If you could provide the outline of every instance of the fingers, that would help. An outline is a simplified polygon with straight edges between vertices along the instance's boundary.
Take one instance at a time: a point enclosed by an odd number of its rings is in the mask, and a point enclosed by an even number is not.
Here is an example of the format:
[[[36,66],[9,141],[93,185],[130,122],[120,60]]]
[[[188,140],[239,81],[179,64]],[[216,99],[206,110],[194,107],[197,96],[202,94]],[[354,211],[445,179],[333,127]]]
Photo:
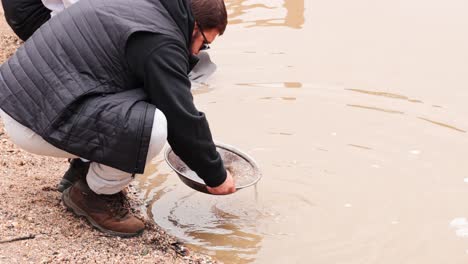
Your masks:
[[[231,194],[235,192],[236,192],[236,190],[235,186],[233,187],[225,188],[221,189],[218,187],[215,188],[207,187],[208,192],[215,195],[226,195]]]
[[[236,192],[235,182],[228,170],[227,172],[227,176],[225,181],[220,186],[214,187],[208,187],[207,185],[207,189],[211,194],[220,195],[225,195],[230,194]]]

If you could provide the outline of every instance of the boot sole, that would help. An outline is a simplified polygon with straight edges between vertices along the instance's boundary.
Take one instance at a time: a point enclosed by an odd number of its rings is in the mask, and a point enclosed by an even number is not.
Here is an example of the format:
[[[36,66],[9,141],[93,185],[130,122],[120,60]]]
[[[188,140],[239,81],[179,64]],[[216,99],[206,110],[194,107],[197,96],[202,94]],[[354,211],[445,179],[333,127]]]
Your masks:
[[[72,210],[75,215],[85,217],[90,223],[91,225],[99,230],[104,233],[114,236],[122,237],[125,238],[138,236],[142,234],[144,230],[144,229],[135,233],[125,233],[113,231],[105,228],[96,223],[92,218],[79,207],[75,204],[74,204],[70,198],[69,194],[70,188],[64,190],[62,196],[62,200],[65,205],[67,208]]]

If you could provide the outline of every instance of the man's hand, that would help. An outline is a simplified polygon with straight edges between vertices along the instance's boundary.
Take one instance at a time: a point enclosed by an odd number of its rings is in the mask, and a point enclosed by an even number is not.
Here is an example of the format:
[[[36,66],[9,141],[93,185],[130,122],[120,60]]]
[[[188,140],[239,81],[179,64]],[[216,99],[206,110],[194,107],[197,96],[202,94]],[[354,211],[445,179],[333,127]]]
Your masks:
[[[225,195],[233,193],[236,191],[235,183],[233,178],[229,171],[230,170],[226,170],[227,176],[225,181],[220,186],[216,187],[211,187],[207,186],[207,189],[209,193],[216,195]]]

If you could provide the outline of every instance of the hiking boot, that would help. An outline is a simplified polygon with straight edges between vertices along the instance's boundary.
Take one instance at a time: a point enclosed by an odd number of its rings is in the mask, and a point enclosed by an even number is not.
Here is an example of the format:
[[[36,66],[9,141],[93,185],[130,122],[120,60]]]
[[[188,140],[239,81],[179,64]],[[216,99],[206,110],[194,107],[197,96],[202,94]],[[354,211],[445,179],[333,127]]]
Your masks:
[[[129,210],[129,206],[125,196],[122,192],[111,195],[99,195],[93,192],[89,187],[85,179],[80,179],[69,188],[64,191],[62,195],[62,199],[66,207],[72,210],[77,215],[86,217],[91,224],[93,226],[103,232],[114,236],[125,237],[130,237],[140,235],[143,231],[145,227],[144,222],[132,215],[132,214]]]
[[[61,192],[70,187],[73,183],[82,178],[85,178],[88,172],[90,164],[90,162],[85,162],[78,158],[77,159],[73,159],[69,160],[70,164],[69,168],[65,173],[63,177],[57,187],[58,191]]]

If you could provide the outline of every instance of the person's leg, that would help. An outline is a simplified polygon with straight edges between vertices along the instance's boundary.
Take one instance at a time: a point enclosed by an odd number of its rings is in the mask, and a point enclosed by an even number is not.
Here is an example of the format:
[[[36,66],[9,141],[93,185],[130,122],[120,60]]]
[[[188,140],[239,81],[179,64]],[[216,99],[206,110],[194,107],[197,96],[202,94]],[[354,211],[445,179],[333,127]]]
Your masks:
[[[58,191],[62,192],[79,179],[85,177],[88,171],[89,163],[73,155],[55,147],[47,142],[32,130],[22,125],[0,109],[0,116],[4,123],[5,129],[10,138],[11,141],[24,150],[37,155],[67,158],[70,160],[70,165],[57,187]]]
[[[89,171],[86,178],[90,188],[97,194],[106,194],[108,195],[117,193],[124,189],[133,179],[132,174],[121,171],[108,166],[93,162],[90,165]],[[156,109],[153,128],[149,145],[146,163],[148,163],[160,153],[164,146],[167,138],[167,121],[165,115],[160,110]]]
[[[63,192],[62,199],[65,205],[79,215],[86,217],[92,225],[103,232],[112,235],[124,237],[135,236],[141,234],[145,227],[144,222],[132,215],[125,201],[125,196],[122,191],[133,178],[131,174],[100,164],[92,162],[88,173],[86,179],[81,178],[70,187]],[[167,121],[162,111],[156,110],[147,157],[147,163],[151,161],[163,148],[167,138]]]
[[[0,109],[0,117],[2,118],[6,132],[9,136],[11,141],[24,150],[31,153],[44,156],[48,156],[66,158],[78,158],[73,155],[55,147],[46,141],[40,136],[30,129],[22,125]]]

